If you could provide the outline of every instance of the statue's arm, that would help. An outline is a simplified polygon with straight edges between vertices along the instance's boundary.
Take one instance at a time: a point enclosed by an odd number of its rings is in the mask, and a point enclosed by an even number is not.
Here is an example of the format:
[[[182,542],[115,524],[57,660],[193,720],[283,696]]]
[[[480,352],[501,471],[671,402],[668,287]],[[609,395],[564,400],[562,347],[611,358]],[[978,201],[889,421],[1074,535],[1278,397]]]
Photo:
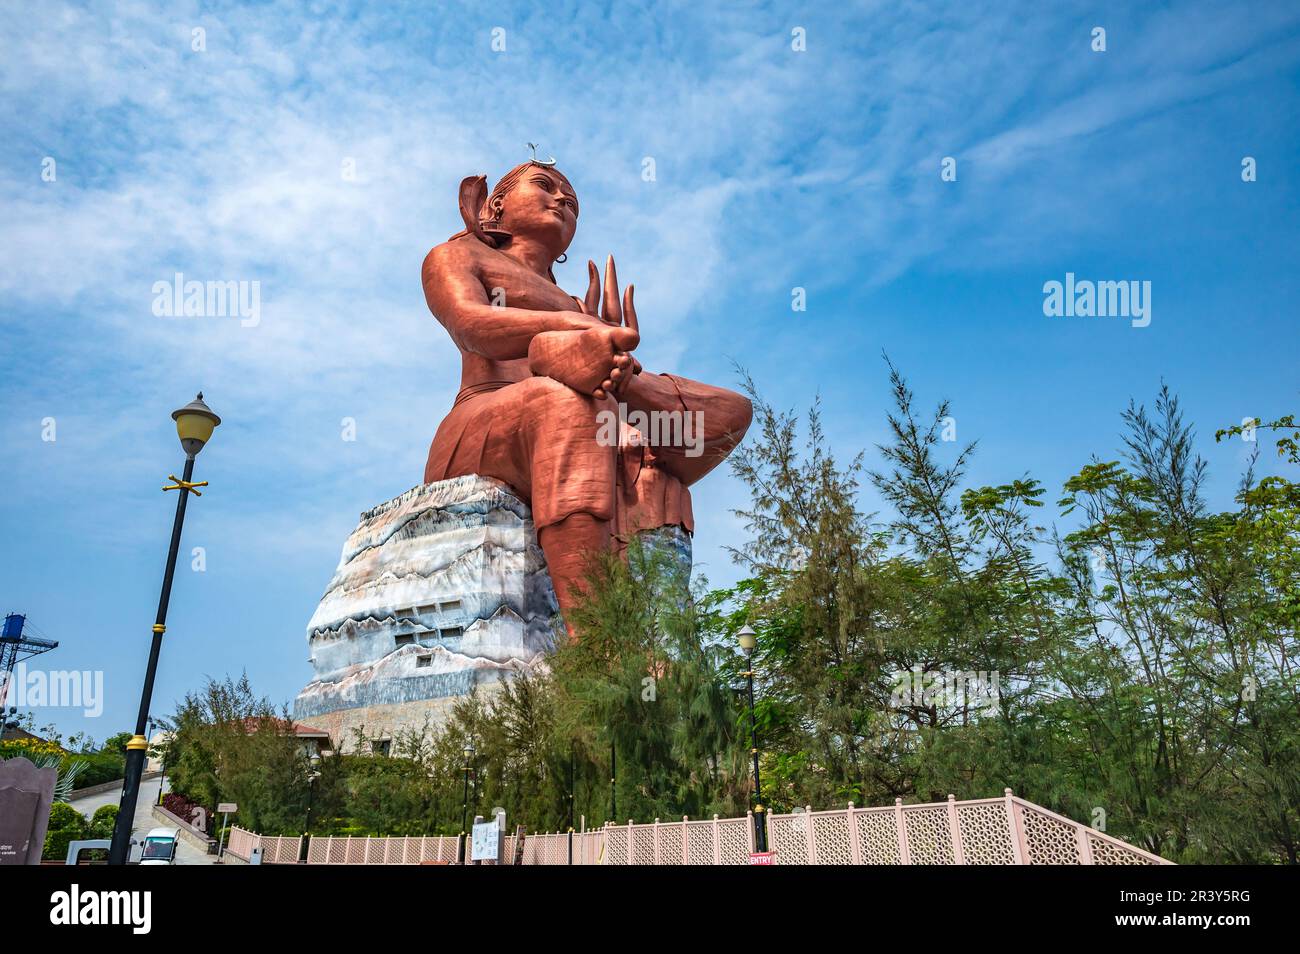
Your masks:
[[[470,252],[446,242],[431,251],[424,261],[423,282],[427,304],[461,349],[495,360],[509,360],[527,357],[531,341],[536,335],[550,331],[580,331],[601,325],[599,319],[574,311],[539,311],[492,304],[477,274],[477,268]]]

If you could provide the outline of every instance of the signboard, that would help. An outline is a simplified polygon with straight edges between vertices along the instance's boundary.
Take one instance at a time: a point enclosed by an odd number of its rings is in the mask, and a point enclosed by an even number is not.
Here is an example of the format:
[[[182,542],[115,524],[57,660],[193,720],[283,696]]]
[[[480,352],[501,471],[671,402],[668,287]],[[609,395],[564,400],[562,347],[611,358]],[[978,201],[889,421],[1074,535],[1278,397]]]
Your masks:
[[[750,865],[759,865],[770,866],[774,865],[774,852],[762,852],[750,853]]]
[[[26,791],[11,787],[0,789],[0,865],[11,865],[28,864],[35,823],[41,801],[39,792]]]
[[[501,844],[501,830],[498,821],[494,819],[488,822],[476,823],[472,826],[471,861],[498,861]]]
[[[237,813],[237,803],[219,803],[217,807],[217,813]]]
[[[57,774],[57,769],[53,767],[39,769],[24,756],[0,761],[0,865],[39,865],[42,855]]]

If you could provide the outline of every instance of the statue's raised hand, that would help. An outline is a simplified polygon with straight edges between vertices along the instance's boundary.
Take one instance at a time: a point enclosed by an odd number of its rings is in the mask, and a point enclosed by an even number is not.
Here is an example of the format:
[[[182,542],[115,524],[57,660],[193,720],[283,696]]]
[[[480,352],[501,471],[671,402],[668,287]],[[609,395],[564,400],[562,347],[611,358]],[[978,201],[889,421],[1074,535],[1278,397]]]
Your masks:
[[[612,256],[607,263],[602,310],[598,317],[594,314],[601,294],[594,264],[589,262],[590,285],[583,307],[583,312],[601,319],[601,324],[582,330],[544,332],[533,337],[529,349],[529,367],[533,374],[549,376],[581,392],[602,399],[608,395],[620,396],[633,374],[640,373],[640,366],[630,353],[639,343],[639,328],[634,303],[634,286],[628,286],[620,305],[615,267]]]
[[[626,321],[627,328],[635,332],[635,340],[630,337],[623,340],[632,342],[615,354],[615,361],[608,377],[603,380],[595,396],[602,397],[607,393],[622,394],[632,376],[641,373],[643,367],[630,353],[639,343],[639,324],[634,305],[634,286],[629,284],[620,307],[616,270],[614,261],[611,255],[607,260],[603,301],[602,307],[601,285],[596,264],[588,260],[589,285],[582,307],[584,313],[599,318],[607,324],[621,326]]]

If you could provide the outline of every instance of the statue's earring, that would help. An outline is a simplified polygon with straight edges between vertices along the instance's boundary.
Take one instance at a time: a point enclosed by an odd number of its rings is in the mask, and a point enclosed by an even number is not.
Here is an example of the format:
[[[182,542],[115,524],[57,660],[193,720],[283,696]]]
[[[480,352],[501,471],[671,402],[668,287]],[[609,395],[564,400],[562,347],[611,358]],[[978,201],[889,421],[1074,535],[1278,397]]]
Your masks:
[[[490,218],[481,221],[481,230],[493,240],[498,248],[511,237],[509,233],[502,229],[500,223],[503,212],[502,206],[489,206]]]
[[[555,263],[560,264],[567,262],[567,253],[562,253],[559,257],[555,259]]]

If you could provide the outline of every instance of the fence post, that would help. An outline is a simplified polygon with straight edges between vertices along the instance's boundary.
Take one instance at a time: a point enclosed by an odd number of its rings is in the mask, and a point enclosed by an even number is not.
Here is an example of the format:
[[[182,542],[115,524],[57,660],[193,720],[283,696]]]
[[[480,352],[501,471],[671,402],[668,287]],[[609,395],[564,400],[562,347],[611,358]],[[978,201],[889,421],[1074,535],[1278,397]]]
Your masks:
[[[653,824],[653,855],[654,863],[657,867],[660,863],[660,834],[659,830],[660,822],[660,818],[655,818]]]
[[[912,865],[901,796],[895,799],[895,816],[900,862],[904,865]]]
[[[852,865],[862,865],[861,850],[855,816],[855,809],[854,804],[851,800],[848,804],[847,815],[851,861]]]
[[[628,855],[628,866],[635,865],[633,845],[634,832],[633,825],[633,820],[629,818],[628,825],[627,849]]]
[[[947,811],[951,840],[953,847],[955,865],[966,865],[960,830],[958,814],[956,806],[955,795],[950,793],[947,800]]]
[[[746,814],[746,829],[748,854],[752,855],[755,850],[754,813],[750,809]],[[771,847],[769,842],[769,848]]]
[[[1091,865],[1095,864],[1092,854],[1087,827],[1081,824],[1076,824],[1075,830],[1077,843],[1079,852],[1079,860],[1081,865]]]
[[[806,805],[804,813],[806,834],[806,838],[808,861],[810,865],[818,865],[818,855],[815,842],[815,826],[813,822],[812,814],[810,805]]]
[[[714,864],[721,865],[720,836],[718,814],[714,813],[712,821],[711,828]]]
[[[1022,824],[1014,802],[1012,788],[1004,788],[1004,799],[1015,861],[1019,865],[1025,865],[1030,863]]]
[[[683,814],[681,829],[682,853],[682,865],[690,865],[690,856],[689,847],[690,835],[688,825],[688,816]]]
[[[350,843],[353,836],[348,835],[344,851],[344,863],[347,864],[351,863]]]

